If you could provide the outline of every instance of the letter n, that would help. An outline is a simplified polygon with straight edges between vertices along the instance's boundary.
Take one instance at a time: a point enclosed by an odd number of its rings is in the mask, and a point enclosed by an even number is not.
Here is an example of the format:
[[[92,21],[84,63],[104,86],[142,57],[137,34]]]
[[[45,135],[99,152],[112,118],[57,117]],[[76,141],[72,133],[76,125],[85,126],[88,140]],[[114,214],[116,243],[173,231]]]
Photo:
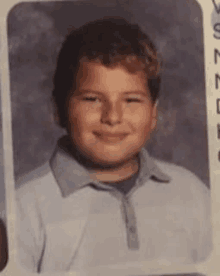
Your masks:
[[[218,139],[220,139],[220,124],[217,124],[217,129],[218,135]]]
[[[217,56],[219,56],[220,58],[220,53],[217,48],[216,50],[215,48],[214,55],[215,64],[217,64]]]
[[[218,97],[217,102],[217,114],[220,114],[220,99]]]
[[[219,88],[219,84],[218,83],[220,79],[220,78],[219,74],[215,74],[215,86],[217,90]]]

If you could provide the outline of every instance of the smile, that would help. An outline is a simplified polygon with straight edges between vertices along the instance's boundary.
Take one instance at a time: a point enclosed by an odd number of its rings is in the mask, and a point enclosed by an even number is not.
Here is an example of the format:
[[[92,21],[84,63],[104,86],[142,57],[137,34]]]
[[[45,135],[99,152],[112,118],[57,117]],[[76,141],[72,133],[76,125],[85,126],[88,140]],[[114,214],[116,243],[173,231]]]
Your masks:
[[[117,143],[123,140],[128,134],[126,133],[115,133],[99,132],[94,132],[95,135],[101,140],[108,143]]]

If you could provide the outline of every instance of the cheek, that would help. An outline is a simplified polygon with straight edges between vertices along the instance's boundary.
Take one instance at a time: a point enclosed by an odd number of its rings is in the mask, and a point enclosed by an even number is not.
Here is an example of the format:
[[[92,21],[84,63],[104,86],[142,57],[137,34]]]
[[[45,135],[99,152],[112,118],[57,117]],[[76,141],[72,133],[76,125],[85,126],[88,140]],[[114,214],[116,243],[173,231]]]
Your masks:
[[[129,117],[129,121],[131,125],[132,123],[132,128],[135,130],[139,130],[146,131],[150,128],[152,119],[152,109],[147,106],[143,106],[145,107],[141,107],[135,110],[135,112],[130,113],[128,117]]]
[[[77,130],[78,132],[87,131],[85,130],[89,131],[90,127],[94,126],[98,121],[100,119],[100,115],[98,111],[97,113],[97,110],[91,109],[90,110],[87,106],[78,104],[79,105],[72,105],[69,114],[69,121],[71,129]]]

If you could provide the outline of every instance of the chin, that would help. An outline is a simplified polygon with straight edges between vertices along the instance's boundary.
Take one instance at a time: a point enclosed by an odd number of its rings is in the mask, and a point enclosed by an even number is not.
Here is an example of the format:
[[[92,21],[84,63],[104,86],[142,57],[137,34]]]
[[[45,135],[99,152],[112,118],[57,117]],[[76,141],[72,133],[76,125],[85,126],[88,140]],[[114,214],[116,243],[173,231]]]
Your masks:
[[[120,167],[124,162],[122,161],[118,162],[114,161],[116,162],[113,161],[111,162],[104,160],[105,161],[98,160],[96,161],[94,161],[94,163],[95,167],[100,168],[106,169],[109,168],[113,168],[111,169],[115,168],[113,169]]]
[[[118,156],[114,158],[115,157],[109,156],[109,157],[105,155],[106,156],[94,156],[92,159],[93,162],[101,167],[110,167],[114,168],[120,166],[126,162],[130,159],[131,159],[131,156]]]

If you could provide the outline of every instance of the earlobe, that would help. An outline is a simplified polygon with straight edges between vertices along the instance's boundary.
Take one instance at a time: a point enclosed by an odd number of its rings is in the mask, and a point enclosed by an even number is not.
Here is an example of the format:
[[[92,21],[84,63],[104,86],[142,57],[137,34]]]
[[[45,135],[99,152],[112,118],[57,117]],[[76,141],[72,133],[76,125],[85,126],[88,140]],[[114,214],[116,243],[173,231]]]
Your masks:
[[[50,103],[50,111],[51,121],[57,124],[58,125],[60,125],[60,120],[58,112],[58,109],[56,104],[54,100],[52,99]]]

